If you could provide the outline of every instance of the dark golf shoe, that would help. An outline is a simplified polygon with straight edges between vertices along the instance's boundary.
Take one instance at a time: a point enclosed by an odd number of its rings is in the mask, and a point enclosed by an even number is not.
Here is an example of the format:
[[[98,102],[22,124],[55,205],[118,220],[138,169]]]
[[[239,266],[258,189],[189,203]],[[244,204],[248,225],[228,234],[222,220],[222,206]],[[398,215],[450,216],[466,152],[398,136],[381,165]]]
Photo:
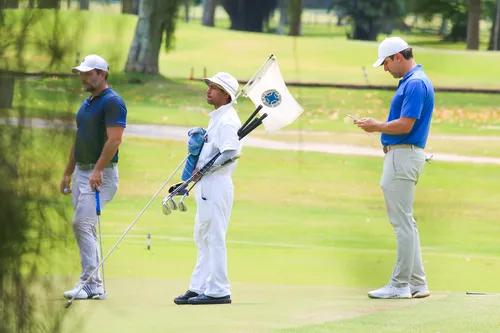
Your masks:
[[[208,296],[204,294],[202,294],[195,297],[189,298],[188,303],[194,305],[215,304],[230,304],[231,300],[230,295],[229,295],[222,297],[214,297]]]
[[[185,293],[175,298],[174,301],[175,304],[180,305],[189,304],[188,301],[191,298],[199,296],[200,295],[196,293],[189,290],[188,289]]]

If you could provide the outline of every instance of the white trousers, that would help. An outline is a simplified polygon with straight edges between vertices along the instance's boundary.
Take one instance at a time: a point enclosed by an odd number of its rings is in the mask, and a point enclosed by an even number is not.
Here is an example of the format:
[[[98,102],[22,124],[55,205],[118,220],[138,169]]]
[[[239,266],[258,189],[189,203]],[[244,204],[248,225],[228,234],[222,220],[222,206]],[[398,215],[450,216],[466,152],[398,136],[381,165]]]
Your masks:
[[[95,193],[90,189],[89,177],[93,170],[81,170],[76,166],[73,179],[72,194],[74,213],[72,224],[74,233],[80,252],[80,260],[82,269],[80,277],[81,281],[86,281],[92,272],[98,265],[100,261],[99,249],[99,245],[96,233],[96,229],[97,219]],[[100,187],[100,196],[101,214],[107,203],[111,201],[118,189],[118,169],[116,165],[114,168],[105,168],[103,174],[103,181]],[[89,280],[88,285],[93,286],[99,286],[103,283],[99,274],[99,269]]]
[[[230,282],[228,277],[227,266],[226,236],[233,203],[234,193],[234,189],[231,177],[226,175],[219,175],[213,174],[202,178],[195,188],[195,198],[197,205],[197,211],[195,220],[194,235],[194,240],[198,248],[198,252],[196,265],[192,274],[189,290],[201,294],[213,297],[222,297],[230,295]]]
[[[387,213],[396,235],[396,262],[390,282],[390,284],[396,287],[405,287],[410,283],[414,285],[421,285],[426,284],[424,269],[422,261],[419,234],[416,222],[413,216],[413,209],[415,189],[419,177],[423,171],[425,163],[425,154],[422,148],[398,148],[390,151],[385,155],[384,161],[383,172],[380,184],[383,191],[386,204]]]

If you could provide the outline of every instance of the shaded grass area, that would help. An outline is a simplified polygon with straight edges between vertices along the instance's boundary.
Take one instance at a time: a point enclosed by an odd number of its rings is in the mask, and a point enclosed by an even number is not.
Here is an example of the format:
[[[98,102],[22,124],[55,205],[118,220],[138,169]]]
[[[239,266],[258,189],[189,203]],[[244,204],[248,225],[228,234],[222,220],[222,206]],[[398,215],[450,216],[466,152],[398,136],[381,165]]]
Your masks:
[[[147,123],[165,125],[198,126],[208,123],[208,113],[212,111],[205,99],[206,85],[200,80],[191,81],[148,76],[115,74],[110,76],[110,85],[125,99],[128,109],[128,123]],[[323,88],[288,87],[290,91],[305,111],[293,124],[284,129],[289,130],[324,131],[359,133],[359,128],[351,125],[352,121],[346,116],[351,113],[357,117],[371,117],[381,120],[386,120],[389,105],[394,93],[390,91],[356,90]],[[431,133],[436,134],[457,134],[498,135],[500,131],[500,95],[453,93],[437,93]],[[81,90],[79,78],[72,79],[27,79],[28,99],[21,101],[19,93],[15,95],[14,108],[26,102],[28,115],[34,117],[63,116],[70,119],[76,112],[80,104],[88,95]],[[255,108],[249,99],[241,97],[236,106],[242,119],[246,119]]]

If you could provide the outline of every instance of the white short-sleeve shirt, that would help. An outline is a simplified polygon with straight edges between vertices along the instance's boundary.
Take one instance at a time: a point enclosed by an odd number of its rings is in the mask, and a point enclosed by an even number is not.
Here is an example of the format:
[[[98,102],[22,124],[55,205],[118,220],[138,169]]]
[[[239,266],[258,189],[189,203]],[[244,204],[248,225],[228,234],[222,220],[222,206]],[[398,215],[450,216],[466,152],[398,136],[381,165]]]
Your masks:
[[[206,140],[200,153],[196,167],[200,169],[216,155],[220,151],[221,153],[227,150],[236,150],[238,155],[242,149],[241,141],[238,138],[237,132],[241,127],[241,122],[236,111],[231,103],[222,106],[219,108],[209,113],[210,119],[207,130]],[[218,175],[232,175],[236,166],[236,162],[216,172]]]

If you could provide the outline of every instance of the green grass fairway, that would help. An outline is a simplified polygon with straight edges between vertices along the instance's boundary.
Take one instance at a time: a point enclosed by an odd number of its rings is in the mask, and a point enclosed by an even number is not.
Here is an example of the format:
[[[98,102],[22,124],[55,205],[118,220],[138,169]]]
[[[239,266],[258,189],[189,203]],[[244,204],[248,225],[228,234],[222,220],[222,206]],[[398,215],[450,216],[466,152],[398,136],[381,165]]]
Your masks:
[[[432,297],[424,300],[377,301],[366,298],[366,292],[387,283],[394,263],[394,235],[386,217],[384,202],[378,185],[382,164],[381,158],[350,157],[310,153],[281,152],[245,148],[234,177],[236,197],[228,235],[229,275],[231,279],[234,305],[213,307],[175,306],[171,299],[187,289],[196,254],[192,238],[195,204],[191,197],[187,202],[189,212],[164,216],[159,206],[166,191],[159,195],[105,264],[109,299],[102,301],[76,301],[67,313],[66,325],[82,324],[82,332],[94,332],[98,326],[103,332],[189,332],[201,329],[208,332],[493,332],[498,329],[498,297],[465,297],[465,291],[499,292],[500,258],[498,254],[499,179],[496,166],[440,163],[427,165],[417,189],[415,212],[421,234],[424,262]],[[177,142],[126,138],[121,148],[120,187],[116,198],[103,210],[101,218],[106,254],[185,155],[185,145]],[[47,269],[47,274],[66,277],[50,299],[64,311],[63,291],[70,288],[78,277],[79,263],[76,245],[70,241],[65,251],[51,254],[53,259],[66,264]],[[151,251],[146,248],[146,234],[151,234]]]
[[[171,300],[171,295],[185,289],[185,281],[168,279],[151,279],[109,278],[109,283],[112,296],[104,301],[75,301],[70,310],[68,316],[80,316],[85,318],[81,323],[81,333],[94,332],[98,327],[101,332],[194,332],[200,330],[207,333],[226,332],[364,332],[418,332],[438,331],[444,333],[463,332],[499,332],[499,318],[491,318],[491,308],[498,305],[498,297],[471,297],[456,293],[435,293],[431,298],[423,300],[371,300],[365,297],[363,288],[354,288],[322,286],[295,286],[261,285],[233,283],[233,297],[236,301],[231,305],[209,306],[176,306]]]

